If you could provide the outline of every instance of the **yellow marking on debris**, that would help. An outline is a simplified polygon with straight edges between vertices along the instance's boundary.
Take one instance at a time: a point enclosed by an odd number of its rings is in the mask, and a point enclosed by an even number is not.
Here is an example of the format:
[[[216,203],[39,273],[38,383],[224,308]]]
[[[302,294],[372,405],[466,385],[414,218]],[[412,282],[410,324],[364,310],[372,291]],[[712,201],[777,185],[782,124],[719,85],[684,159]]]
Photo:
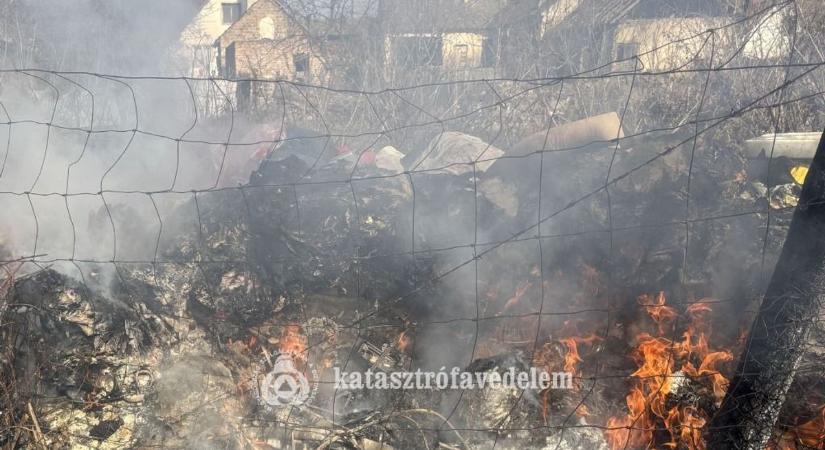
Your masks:
[[[800,185],[803,185],[808,173],[809,169],[807,166],[796,166],[790,169],[790,173],[796,183]]]

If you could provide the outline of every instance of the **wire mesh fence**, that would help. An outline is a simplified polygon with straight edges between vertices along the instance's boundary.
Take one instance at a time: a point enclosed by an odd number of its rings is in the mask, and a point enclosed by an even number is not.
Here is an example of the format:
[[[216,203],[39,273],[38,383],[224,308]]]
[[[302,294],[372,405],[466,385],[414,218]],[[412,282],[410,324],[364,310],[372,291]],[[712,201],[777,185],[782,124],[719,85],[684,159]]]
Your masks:
[[[138,76],[25,69],[1,69],[0,181],[4,314],[4,445],[46,447],[66,442],[92,447],[297,448],[703,448],[737,363],[747,352],[747,335],[797,203],[808,160],[785,150],[786,133],[819,130],[823,121],[822,62],[807,44],[814,37],[800,32],[797,2],[783,2],[650,50],[566,76],[447,81],[371,90],[342,89],[284,80]],[[573,386],[564,390],[494,389],[348,390],[336,385],[332,370],[442,370],[456,367],[476,373],[533,367],[572,374]],[[800,366],[786,366],[796,380],[772,436],[771,449],[820,448],[825,433],[818,390],[803,395],[801,386],[821,384],[815,325]],[[290,352],[319,391],[305,405],[262,404],[259,375],[270,370],[276,353]],[[755,58],[753,26],[779,14],[787,26],[774,57]],[[250,87],[254,101],[239,96],[239,85]]]

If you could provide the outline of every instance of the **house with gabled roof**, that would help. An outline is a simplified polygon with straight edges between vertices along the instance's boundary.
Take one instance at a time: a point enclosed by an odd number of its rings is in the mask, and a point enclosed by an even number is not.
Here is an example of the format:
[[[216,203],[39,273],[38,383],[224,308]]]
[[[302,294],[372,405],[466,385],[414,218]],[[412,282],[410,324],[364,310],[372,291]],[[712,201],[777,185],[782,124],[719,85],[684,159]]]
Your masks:
[[[180,68],[184,75],[196,77],[210,77],[218,75],[217,58],[214,45],[216,39],[243,16],[249,7],[255,4],[258,0],[205,0],[194,18],[182,31],[179,39],[178,60]]]
[[[219,70],[226,78],[272,78],[310,82],[318,81],[324,71],[324,61],[320,55],[321,51],[320,46],[315,44],[307,27],[299,16],[278,0],[259,0],[215,40]]]
[[[255,85],[254,79],[274,79],[316,84],[322,84],[328,75],[320,44],[314,41],[306,25],[300,17],[286,5],[277,0],[258,0],[236,21],[227,28],[215,41],[218,71],[225,78],[238,81],[237,90],[238,103],[242,104],[257,94],[252,92]],[[257,83],[263,89],[267,83]]]
[[[481,77],[491,74],[496,61],[496,44],[493,34],[489,32],[489,25],[507,4],[501,0],[468,0],[464,1],[446,0],[417,1],[405,0],[384,0],[378,15],[384,30],[384,61],[388,72],[411,73],[418,77],[427,72],[448,76],[467,75]]]
[[[713,48],[718,52],[742,47],[741,56],[756,58],[778,58],[781,54],[781,34],[774,25],[743,19],[758,8],[757,2],[744,0],[684,0],[677,2],[661,0],[549,0],[541,3],[541,46],[549,74],[569,74],[584,69],[605,67],[609,70],[637,69],[652,71],[667,71],[681,68],[696,61],[707,61]],[[715,47],[708,44],[708,30],[714,30]],[[781,20],[782,14],[773,15],[774,20]],[[725,57],[717,52],[717,57]]]

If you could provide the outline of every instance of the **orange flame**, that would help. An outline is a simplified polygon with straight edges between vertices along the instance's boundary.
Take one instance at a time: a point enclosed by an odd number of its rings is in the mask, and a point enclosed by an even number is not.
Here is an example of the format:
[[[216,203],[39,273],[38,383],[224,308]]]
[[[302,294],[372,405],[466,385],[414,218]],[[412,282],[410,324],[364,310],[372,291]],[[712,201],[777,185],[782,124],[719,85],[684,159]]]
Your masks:
[[[627,398],[628,413],[627,417],[613,417],[608,420],[608,429],[604,434],[612,450],[631,448],[655,448],[653,433],[644,431],[655,427],[660,418],[671,434],[671,441],[663,446],[672,449],[706,450],[701,431],[707,421],[702,412],[692,407],[674,407],[666,410],[667,395],[671,392],[673,372],[677,362],[682,362],[682,370],[691,378],[710,379],[717,405],[722,401],[728,386],[728,381],[718,370],[717,366],[734,358],[730,351],[711,352],[707,337],[710,329],[707,315],[711,310],[704,300],[690,305],[685,311],[690,320],[681,342],[675,342],[662,336],[678,316],[676,310],[666,305],[665,295],[661,292],[655,296],[645,295],[639,297],[638,301],[657,325],[659,338],[643,332],[637,336],[638,343],[631,355],[639,367],[631,375],[636,378],[634,386]],[[700,362],[698,369],[690,362],[694,358]]]
[[[666,395],[671,392],[672,376],[674,365],[674,361],[670,351],[672,342],[663,338],[657,338],[643,333],[638,337],[640,341],[633,355],[640,367],[631,375],[639,378],[639,383],[644,391],[648,393],[648,403],[653,413],[662,418],[666,418],[665,405]]]
[[[504,306],[502,311],[505,312],[514,307],[518,305],[527,292],[532,286],[532,282],[524,281],[517,287],[515,293],[511,298],[507,300]]]
[[[601,340],[602,338],[594,334],[586,336],[575,336],[559,340],[566,348],[563,369],[565,372],[570,373],[573,378],[574,389],[578,390],[581,388],[580,375],[578,368],[579,364],[583,362],[578,349],[578,343],[592,345],[596,342]],[[575,413],[582,417],[589,416],[589,411],[585,404],[580,404]]]
[[[696,379],[706,377],[710,378],[717,406],[721,405],[729,384],[729,380],[724,376],[718,372],[717,365],[726,362],[732,361],[733,357],[732,353],[728,351],[720,351],[707,354],[700,365],[698,370],[689,362],[683,366],[683,371],[689,376]]]
[[[579,363],[583,362],[579,354],[576,339],[571,337],[572,338],[560,339],[560,342],[566,346],[567,351],[564,357],[564,371],[571,373],[575,375],[577,372],[577,367]]]
[[[697,337],[694,333],[692,329],[688,329],[683,335],[683,341],[675,348],[680,352],[682,357],[689,358],[694,355],[699,359],[706,357],[709,352],[709,345],[705,333],[700,333]]]
[[[644,306],[647,312],[656,323],[658,327],[660,335],[665,334],[666,327],[677,317],[677,313],[675,309],[665,305],[666,301],[664,292],[659,292],[655,297],[651,295],[645,294],[637,298],[639,304]]]
[[[645,397],[641,390],[637,388],[633,388],[626,398],[626,400],[629,412],[626,417],[610,418],[607,423],[608,428],[605,434],[606,439],[611,450],[615,450],[646,447],[651,442],[653,437],[651,429],[653,424],[647,411]]]
[[[676,406],[669,411],[668,416],[665,420],[665,424],[671,435],[671,442],[665,444],[665,447],[674,449],[681,448],[685,448],[691,450],[706,450],[705,442],[702,437],[702,429],[707,422],[695,408],[689,406],[681,409]]]
[[[825,408],[823,408],[817,417],[795,428],[795,433],[798,441],[802,444],[803,448],[812,448],[821,449],[825,448]]]
[[[825,407],[823,407],[815,418],[782,433],[775,442],[771,442],[768,448],[771,450],[790,450],[813,449],[821,450],[825,449]]]
[[[596,342],[602,340],[602,338],[594,334],[583,336],[574,336],[557,340],[564,348],[564,353],[562,365],[564,371],[569,373],[573,376],[575,389],[580,389],[579,371],[578,366],[583,360],[579,352],[578,344],[583,344],[592,345]],[[558,371],[558,358],[553,356],[558,354],[558,346],[551,342],[546,343],[534,353],[532,364],[537,367],[543,367],[548,373]],[[550,389],[546,389],[541,392],[542,404],[542,413],[545,423],[547,423],[550,397]],[[575,411],[577,415],[584,417],[589,415],[589,411],[585,404],[580,404]],[[566,332],[575,332],[575,327],[569,323],[565,323],[565,328]]]
[[[279,350],[281,354],[289,354],[299,360],[306,361],[307,353],[307,340],[299,324],[288,324],[283,329],[279,341]]]
[[[397,344],[398,351],[405,352],[408,347],[410,343],[410,338],[406,335],[407,331],[404,331],[399,334],[396,344]]]

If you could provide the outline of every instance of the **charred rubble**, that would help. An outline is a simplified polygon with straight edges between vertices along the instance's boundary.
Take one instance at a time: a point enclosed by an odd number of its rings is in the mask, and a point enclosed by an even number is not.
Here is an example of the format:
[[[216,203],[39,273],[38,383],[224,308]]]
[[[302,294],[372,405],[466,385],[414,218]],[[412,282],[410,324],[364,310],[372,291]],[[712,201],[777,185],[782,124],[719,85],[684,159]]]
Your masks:
[[[239,448],[484,448],[497,441],[500,448],[610,449],[610,441],[599,426],[622,409],[638,362],[629,357],[641,331],[666,338],[683,334],[687,322],[651,322],[666,304],[644,305],[636,301],[640,294],[670,290],[673,304],[714,294],[716,269],[732,259],[731,248],[718,243],[743,232],[756,233],[759,224],[745,221],[696,225],[687,261],[682,258],[687,239],[678,221],[683,220],[688,154],[676,151],[611,186],[610,200],[599,189],[614,171],[622,173],[681,141],[678,135],[615,143],[616,129],[603,131],[604,141],[581,143],[574,129],[547,134],[539,146],[535,136],[510,149],[497,148],[475,137],[449,131],[433,137],[429,145],[405,156],[389,145],[357,152],[334,152],[331,145],[293,141],[273,150],[245,185],[198,194],[179,206],[179,236],[160,239],[155,263],[78,264],[74,275],[45,266],[8,277],[2,321],[4,430],[0,443],[11,448],[120,448],[124,447]],[[462,392],[418,391],[338,391],[333,385],[331,369],[394,371],[455,364],[472,373],[534,367],[574,371],[576,389],[559,392],[522,392],[504,389]],[[306,408],[265,407],[254,397],[256,374],[266,370],[267,355],[286,348],[302,355],[301,363],[317,372],[318,394]],[[712,386],[699,375],[690,378],[674,366],[675,381],[662,401],[667,409],[688,406],[709,416],[718,403]],[[766,200],[767,189],[755,196],[745,180],[732,184],[729,177],[745,168],[741,160],[727,160],[708,183],[737,193],[731,197],[752,205]],[[717,330],[720,341],[734,345],[738,330]],[[752,269],[761,255],[749,251],[743,267]],[[533,237],[539,234],[544,252],[538,255]],[[595,382],[606,373],[629,375]],[[604,233],[610,223],[624,232]],[[781,240],[781,220],[773,237]],[[564,314],[585,310],[573,319]]]

